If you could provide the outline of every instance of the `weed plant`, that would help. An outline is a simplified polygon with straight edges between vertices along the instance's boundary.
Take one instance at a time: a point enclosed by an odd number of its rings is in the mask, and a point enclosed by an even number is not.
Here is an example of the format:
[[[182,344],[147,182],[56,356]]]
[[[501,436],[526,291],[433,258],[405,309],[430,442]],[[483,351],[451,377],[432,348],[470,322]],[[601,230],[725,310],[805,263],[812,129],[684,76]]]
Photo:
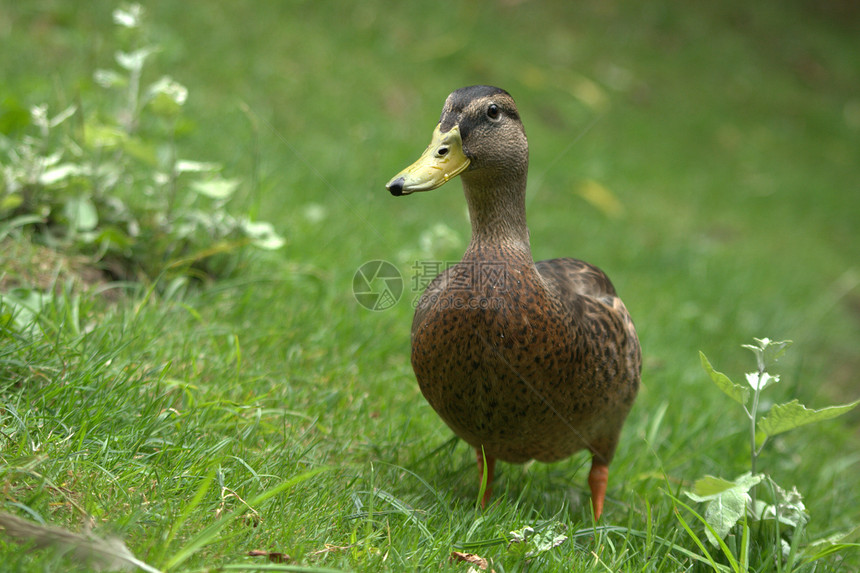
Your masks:
[[[18,227],[30,229],[35,240],[50,247],[90,255],[113,279],[154,279],[160,275],[229,276],[237,266],[243,248],[248,245],[266,249],[279,249],[284,243],[271,224],[229,214],[230,202],[242,181],[222,176],[220,164],[184,159],[175,139],[189,127],[181,112],[188,98],[188,89],[167,75],[145,85],[143,81],[147,65],[157,56],[160,47],[150,44],[142,6],[134,4],[113,11],[117,42],[122,46],[115,52],[116,68],[95,70],[93,77],[101,92],[58,111],[47,104],[34,105],[27,113],[17,113],[7,122],[6,131],[14,135],[0,135],[0,159],[4,182],[0,192],[0,239]]]
[[[755,344],[743,346],[755,354],[757,369],[744,376],[749,387],[732,382],[725,374],[715,370],[705,355],[700,353],[701,364],[718,388],[742,407],[749,421],[750,470],[731,481],[709,475],[696,481],[692,490],[684,492],[690,499],[707,505],[703,517],[675,498],[676,503],[688,509],[705,527],[705,534],[710,544],[721,549],[725,559],[734,572],[753,570],[799,571],[827,555],[858,548],[860,544],[840,542],[853,532],[846,532],[803,544],[802,539],[809,517],[797,488],[784,489],[758,467],[758,460],[765,445],[774,436],[805,425],[838,417],[860,404],[860,400],[847,404],[820,409],[808,409],[796,400],[781,404],[772,404],[764,417],[759,418],[762,391],[780,381],[780,376],[769,371],[792,342],[765,339],[754,339]],[[678,518],[684,528],[692,537],[715,569],[720,569],[711,554],[679,513]],[[768,494],[768,502],[764,501],[756,494],[760,489]]]

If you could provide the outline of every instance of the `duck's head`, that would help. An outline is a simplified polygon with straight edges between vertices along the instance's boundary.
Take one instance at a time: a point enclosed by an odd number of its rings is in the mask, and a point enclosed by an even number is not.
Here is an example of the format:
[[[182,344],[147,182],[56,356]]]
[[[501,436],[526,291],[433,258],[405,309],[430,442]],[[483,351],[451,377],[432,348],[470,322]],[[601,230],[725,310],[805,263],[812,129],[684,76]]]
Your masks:
[[[490,86],[471,86],[456,90],[448,96],[430,144],[418,160],[391,179],[386,186],[392,195],[398,196],[437,188],[458,175],[490,185],[500,181],[525,180],[528,164],[528,148],[527,139],[514,100],[505,90]]]

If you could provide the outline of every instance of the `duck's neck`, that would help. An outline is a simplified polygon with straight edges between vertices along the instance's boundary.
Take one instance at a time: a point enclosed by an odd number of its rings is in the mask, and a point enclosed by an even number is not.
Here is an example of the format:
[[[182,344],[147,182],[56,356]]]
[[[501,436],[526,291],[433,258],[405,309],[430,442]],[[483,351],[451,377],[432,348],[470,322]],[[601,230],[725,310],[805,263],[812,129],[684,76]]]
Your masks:
[[[517,255],[527,257],[531,262],[531,255],[525,209],[525,178],[502,181],[488,181],[473,177],[462,177],[463,185],[469,211],[472,231],[471,241],[464,258],[475,257],[486,258],[496,252],[507,258]]]

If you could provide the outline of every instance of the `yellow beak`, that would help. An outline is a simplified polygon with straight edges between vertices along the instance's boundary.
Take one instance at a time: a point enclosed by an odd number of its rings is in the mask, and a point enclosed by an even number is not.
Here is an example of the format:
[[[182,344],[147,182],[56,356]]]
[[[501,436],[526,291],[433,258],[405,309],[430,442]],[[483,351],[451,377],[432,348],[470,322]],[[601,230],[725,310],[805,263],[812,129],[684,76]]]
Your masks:
[[[445,133],[440,132],[440,124],[436,126],[431,143],[417,161],[399,173],[389,181],[386,187],[393,195],[398,196],[420,191],[428,191],[439,187],[466,169],[471,161],[463,153],[462,142],[459,127],[455,125],[452,129]]]

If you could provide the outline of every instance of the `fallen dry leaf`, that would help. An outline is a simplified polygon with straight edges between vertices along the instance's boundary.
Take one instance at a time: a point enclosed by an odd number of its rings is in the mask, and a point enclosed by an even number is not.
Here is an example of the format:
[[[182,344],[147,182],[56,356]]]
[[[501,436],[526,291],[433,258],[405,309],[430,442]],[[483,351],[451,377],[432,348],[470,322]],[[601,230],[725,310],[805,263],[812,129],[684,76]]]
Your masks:
[[[476,554],[457,552],[455,551],[450,554],[450,561],[459,561],[466,562],[470,564],[478,566],[482,570],[487,570],[489,565],[487,559],[483,558]],[[494,570],[490,569],[490,573],[495,573]]]
[[[283,553],[266,551],[260,550],[252,550],[248,552],[248,555],[254,557],[263,556],[267,557],[270,562],[277,563],[286,563],[292,561],[292,558],[288,555]]]

